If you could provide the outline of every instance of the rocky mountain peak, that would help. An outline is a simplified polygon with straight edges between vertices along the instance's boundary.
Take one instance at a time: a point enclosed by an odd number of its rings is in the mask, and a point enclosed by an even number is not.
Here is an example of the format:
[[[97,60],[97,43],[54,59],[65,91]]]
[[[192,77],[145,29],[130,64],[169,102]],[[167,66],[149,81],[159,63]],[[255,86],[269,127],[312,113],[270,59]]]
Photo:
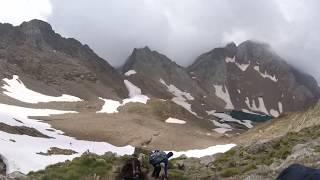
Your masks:
[[[54,33],[54,32],[50,24],[44,21],[36,19],[31,20],[26,22],[23,22],[20,26],[23,31],[29,34],[33,34],[46,33]]]
[[[237,51],[237,47],[235,43],[233,42],[229,43],[225,46],[226,55],[229,57],[231,57],[235,56],[235,55]]]
[[[242,43],[238,46],[232,43],[222,48],[216,48],[198,57],[195,63],[188,67],[189,72],[194,74],[200,81],[202,86],[209,92],[213,92],[217,90],[212,86],[222,85],[229,94],[234,107],[239,110],[243,109],[261,112],[269,115],[276,116],[284,111],[294,111],[308,107],[318,101],[319,88],[314,78],[299,71],[284,61],[280,56],[275,53],[269,45],[264,43],[249,40]]]
[[[127,60],[123,67],[123,72],[125,72],[131,69],[137,69],[137,70],[141,68],[144,69],[154,67],[163,66],[167,68],[176,67],[176,66],[181,67],[175,63],[175,62],[171,60],[166,56],[156,51],[152,50],[147,46],[143,47],[145,48],[134,48],[134,49],[132,53]]]
[[[55,32],[49,24],[40,20],[32,20],[23,23],[19,26],[15,26],[4,24],[0,24],[0,57],[2,57],[0,64],[1,71],[10,76],[14,74],[24,77],[28,75],[32,79],[51,85],[56,86],[59,91],[70,91],[71,87],[76,87],[73,92],[84,98],[91,98],[92,95],[97,96],[114,98],[121,97],[126,97],[128,93],[123,83],[122,77],[108,62],[98,56],[89,46],[81,44],[79,41],[72,38],[65,38]],[[84,85],[86,90],[88,86],[90,90],[84,92],[80,90]],[[0,78],[4,75],[0,73]],[[90,83],[86,85],[82,83]]]

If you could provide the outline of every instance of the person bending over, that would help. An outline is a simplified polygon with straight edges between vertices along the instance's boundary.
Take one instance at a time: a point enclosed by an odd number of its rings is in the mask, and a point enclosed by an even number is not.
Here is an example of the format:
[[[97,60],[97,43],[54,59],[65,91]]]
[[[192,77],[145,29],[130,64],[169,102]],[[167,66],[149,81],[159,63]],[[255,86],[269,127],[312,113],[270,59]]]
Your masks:
[[[161,164],[163,165],[165,176],[167,179],[168,171],[168,162],[170,157],[174,155],[172,154],[174,153],[170,152],[167,154],[165,152],[158,150],[154,150],[150,155],[149,162],[154,168],[152,175],[152,177],[157,178],[159,178],[159,175],[161,171]]]

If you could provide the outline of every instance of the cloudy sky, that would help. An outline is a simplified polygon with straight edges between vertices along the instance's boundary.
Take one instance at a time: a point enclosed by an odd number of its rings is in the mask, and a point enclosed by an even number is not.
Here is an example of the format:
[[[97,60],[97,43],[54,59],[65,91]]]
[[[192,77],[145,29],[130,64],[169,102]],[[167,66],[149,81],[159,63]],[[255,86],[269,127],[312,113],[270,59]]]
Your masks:
[[[7,22],[17,25],[24,21],[36,18],[48,21],[57,32],[67,37],[73,37],[88,45],[114,66],[120,66],[130,54],[133,48],[146,46],[165,54],[180,65],[188,65],[199,55],[216,47],[222,46],[231,41],[238,43],[250,39],[267,42],[272,46],[274,50],[293,64],[314,75],[320,82],[320,63],[318,59],[320,55],[320,21],[320,1],[316,0],[194,0],[84,0],[0,0],[0,22]]]

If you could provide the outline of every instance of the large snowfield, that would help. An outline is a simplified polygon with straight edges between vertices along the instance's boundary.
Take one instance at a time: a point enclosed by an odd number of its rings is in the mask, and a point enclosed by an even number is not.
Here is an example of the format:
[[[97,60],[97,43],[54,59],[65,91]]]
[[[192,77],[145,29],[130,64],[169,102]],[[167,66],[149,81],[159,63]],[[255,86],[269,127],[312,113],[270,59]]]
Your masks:
[[[104,142],[93,142],[80,140],[76,140],[75,138],[64,135],[62,131],[53,129],[49,124],[36,120],[28,118],[28,116],[47,116],[52,114],[75,113],[73,112],[52,110],[46,109],[34,109],[8,105],[0,104],[0,122],[4,123],[11,126],[25,126],[33,128],[52,138],[47,138],[33,137],[25,135],[10,134],[5,132],[0,131],[0,153],[5,159],[8,169],[7,168],[8,173],[18,171],[25,173],[42,169],[49,165],[79,156],[87,150],[98,154],[102,154],[108,151],[115,152],[120,155],[131,154],[135,151],[133,146],[117,147]],[[72,155],[54,155],[48,156],[37,154],[41,152],[46,153],[51,147],[55,147],[63,149],[70,149],[79,153]]]
[[[119,155],[133,154],[135,148],[129,145],[122,147],[118,147],[105,142],[96,142],[80,140],[65,135],[62,131],[52,128],[49,124],[44,121],[28,118],[31,116],[46,116],[58,114],[73,113],[78,113],[74,111],[65,111],[49,109],[36,109],[4,104],[0,104],[0,122],[15,128],[17,126],[23,126],[35,129],[47,137],[33,137],[33,136],[8,133],[4,131],[0,131],[0,154],[4,159],[7,166],[7,173],[11,173],[15,171],[19,171],[25,174],[34,171],[44,169],[46,166],[67,160],[71,160],[76,157],[80,156],[87,151],[101,155],[107,152],[113,152]],[[4,79],[6,83],[3,87],[4,91],[2,93],[15,99],[25,102],[31,103],[57,101],[78,101],[82,99],[73,96],[65,95],[59,97],[55,97],[44,95],[26,88],[23,83],[18,78],[18,76],[14,76],[12,80]],[[124,99],[122,103],[114,100],[104,99],[105,104],[100,112],[109,113],[114,113],[118,112],[117,108],[127,103],[132,102],[146,103],[149,98],[141,93],[141,89],[137,87],[125,79],[124,83],[129,91],[129,98]],[[174,157],[178,157],[184,154],[188,157],[200,157],[217,153],[223,153],[236,145],[234,144],[227,144],[214,146],[201,150],[192,150],[180,152],[174,152]],[[54,147],[62,149],[75,151],[77,153],[70,155],[44,155],[40,153],[45,153]],[[191,95],[181,91],[169,85],[171,92],[184,101],[194,99]],[[165,123],[185,124],[185,121],[173,118],[168,118]],[[24,96],[33,96],[31,98]]]
[[[24,135],[13,134],[0,131],[0,153],[7,165],[7,173],[18,171],[25,173],[42,169],[51,164],[62,162],[66,160],[70,160],[78,156],[87,151],[99,154],[103,154],[109,151],[116,153],[119,155],[132,154],[135,148],[131,146],[117,147],[105,142],[95,142],[79,140],[64,135],[63,132],[52,128],[49,124],[33,119],[27,117],[32,116],[47,116],[56,114],[77,113],[73,111],[66,111],[47,109],[35,109],[16,106],[4,104],[0,104],[0,122],[12,126],[23,126],[33,128],[46,135],[52,138],[35,137]],[[14,75],[12,79],[2,79],[5,83],[2,88],[5,90],[1,93],[23,102],[32,103],[58,101],[81,101],[81,99],[70,95],[63,95],[59,97],[47,96],[31,90],[27,88],[19,78],[20,77]],[[70,155],[53,155],[49,156],[37,154],[40,153],[45,153],[52,147],[56,147],[62,149],[69,149],[77,152],[76,154]]]
[[[1,87],[6,91],[2,92],[8,96],[23,102],[29,103],[50,102],[54,101],[59,102],[65,101],[63,102],[83,101],[79,98],[74,96],[63,94],[64,95],[58,97],[50,96],[45,95],[31,90],[27,88],[19,78],[17,75],[14,75],[12,79],[8,79],[6,78],[2,80],[7,84],[5,84]]]

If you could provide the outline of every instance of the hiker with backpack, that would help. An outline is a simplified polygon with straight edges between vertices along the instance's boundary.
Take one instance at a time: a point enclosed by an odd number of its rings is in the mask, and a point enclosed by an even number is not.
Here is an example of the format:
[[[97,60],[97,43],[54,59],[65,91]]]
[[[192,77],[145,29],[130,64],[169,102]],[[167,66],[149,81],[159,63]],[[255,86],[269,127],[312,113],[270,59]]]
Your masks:
[[[152,177],[156,178],[160,178],[159,177],[161,170],[161,165],[163,165],[164,170],[165,178],[167,178],[168,164],[169,158],[174,155],[172,154],[174,153],[170,152],[167,155],[165,152],[158,150],[154,150],[150,155],[149,162],[154,168],[154,170],[152,174]]]

